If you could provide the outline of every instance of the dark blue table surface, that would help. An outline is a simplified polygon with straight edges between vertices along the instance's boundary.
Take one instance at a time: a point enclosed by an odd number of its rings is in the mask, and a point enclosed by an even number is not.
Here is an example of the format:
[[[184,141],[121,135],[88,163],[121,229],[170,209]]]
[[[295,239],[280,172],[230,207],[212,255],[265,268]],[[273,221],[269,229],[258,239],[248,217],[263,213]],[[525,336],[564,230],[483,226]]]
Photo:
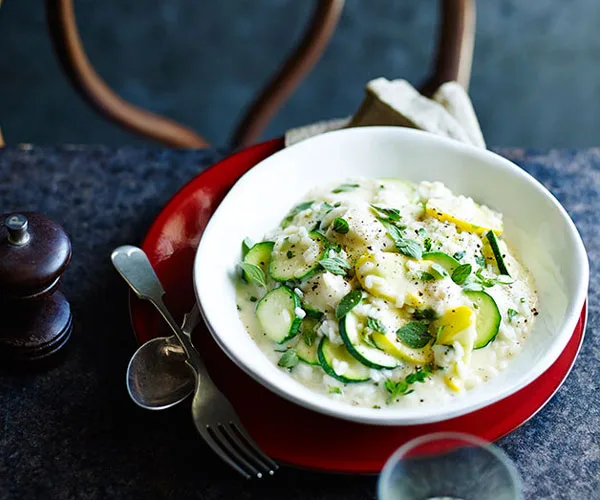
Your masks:
[[[140,242],[156,214],[177,189],[196,174],[222,157],[218,151],[175,151],[152,149],[65,146],[49,148],[22,147],[0,150],[0,213],[17,210],[39,210],[63,224],[73,241],[73,260],[64,278],[63,290],[70,299],[75,319],[74,333],[64,359],[57,366],[37,374],[0,374],[0,500],[45,499],[164,498],[235,499],[374,499],[376,479],[371,477],[330,475],[285,468],[268,481],[250,483],[239,478],[217,460],[195,433],[187,406],[156,413],[143,411],[130,402],[124,388],[124,371],[135,346],[129,325],[125,286],[109,264],[109,252],[120,244]],[[513,150],[499,151],[541,180],[563,203],[582,234],[591,262],[588,327],[584,344],[573,370],[559,392],[534,418],[497,444],[514,460],[522,476],[527,498],[600,499],[600,341],[597,334],[599,323],[600,234],[597,213],[600,208],[600,150]]]

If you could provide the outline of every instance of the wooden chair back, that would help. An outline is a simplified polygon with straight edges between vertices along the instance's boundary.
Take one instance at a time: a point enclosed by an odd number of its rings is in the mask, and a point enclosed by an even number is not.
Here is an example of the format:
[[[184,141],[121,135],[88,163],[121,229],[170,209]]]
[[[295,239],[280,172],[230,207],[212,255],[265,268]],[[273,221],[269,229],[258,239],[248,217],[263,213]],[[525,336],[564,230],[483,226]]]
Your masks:
[[[128,130],[169,147],[188,148],[201,148],[210,146],[208,141],[197,132],[182,124],[129,103],[114,92],[95,70],[87,56],[80,38],[74,10],[73,0],[46,0],[47,21],[54,46],[64,70],[73,86],[88,103],[102,115]],[[314,66],[324,51],[336,27],[344,5],[344,0],[316,0],[316,6],[302,38],[289,56],[254,100],[232,134],[230,144],[233,148],[243,147],[257,141],[269,122]],[[474,0],[441,0],[441,18],[437,52],[432,74],[422,87],[423,93],[432,94],[441,83],[451,80],[457,80],[467,89],[469,82],[473,49],[475,13]]]

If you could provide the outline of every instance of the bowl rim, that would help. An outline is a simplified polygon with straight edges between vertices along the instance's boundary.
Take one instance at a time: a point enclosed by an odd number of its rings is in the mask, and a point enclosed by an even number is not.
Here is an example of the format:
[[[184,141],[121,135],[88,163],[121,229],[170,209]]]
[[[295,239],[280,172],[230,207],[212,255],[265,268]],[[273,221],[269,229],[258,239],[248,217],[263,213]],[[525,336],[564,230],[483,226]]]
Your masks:
[[[447,420],[467,414],[490,405],[507,397],[533,382],[553,364],[565,347],[575,328],[588,292],[589,274],[589,262],[582,239],[574,223],[565,209],[551,192],[530,174],[511,161],[492,151],[482,149],[454,140],[417,130],[398,127],[373,126],[338,130],[324,133],[280,150],[255,165],[237,180],[210,218],[198,245],[193,263],[193,282],[195,294],[200,311],[209,331],[217,344],[234,363],[255,380],[276,394],[294,403],[322,414],[350,421],[378,425],[419,425]],[[214,228],[215,217],[242,179],[265,163],[280,155],[286,155],[295,148],[304,148],[316,141],[326,141],[329,137],[340,134],[363,135],[391,134],[409,141],[413,138],[424,143],[437,143],[448,149],[468,156],[488,166],[492,163],[510,172],[522,182],[528,183],[557,210],[569,229],[569,234],[577,249],[575,257],[579,274],[579,284],[570,301],[571,306],[565,313],[557,340],[539,361],[515,383],[477,402],[448,410],[423,414],[403,408],[388,408],[375,410],[336,401],[314,392],[304,386],[314,397],[302,397],[282,388],[277,381],[280,377],[268,377],[254,371],[246,362],[243,355],[236,354],[221,337],[211,321],[215,316],[204,308],[202,297],[201,259],[203,244]],[[433,406],[418,408],[425,411]],[[265,362],[272,363],[265,356]]]

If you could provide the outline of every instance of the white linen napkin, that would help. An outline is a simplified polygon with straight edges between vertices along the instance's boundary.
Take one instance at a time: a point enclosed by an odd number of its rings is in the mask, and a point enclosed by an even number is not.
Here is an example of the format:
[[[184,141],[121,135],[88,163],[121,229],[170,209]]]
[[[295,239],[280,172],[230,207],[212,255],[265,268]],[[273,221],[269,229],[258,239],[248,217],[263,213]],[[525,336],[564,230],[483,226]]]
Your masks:
[[[447,82],[439,87],[431,100],[423,96],[404,79],[390,81],[384,78],[378,78],[367,83],[365,91],[366,96],[356,113],[350,117],[320,122],[286,131],[284,144],[288,146],[313,136],[332,130],[351,127],[381,125],[401,126],[419,129],[464,142],[482,148],[487,148],[469,96],[461,85],[456,82]]]

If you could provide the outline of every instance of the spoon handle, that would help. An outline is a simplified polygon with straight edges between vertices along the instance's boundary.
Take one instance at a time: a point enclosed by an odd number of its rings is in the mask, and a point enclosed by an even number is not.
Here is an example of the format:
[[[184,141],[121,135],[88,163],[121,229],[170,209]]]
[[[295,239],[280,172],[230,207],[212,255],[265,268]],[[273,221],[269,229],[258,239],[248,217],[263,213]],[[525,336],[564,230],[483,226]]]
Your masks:
[[[111,259],[114,266],[119,273],[130,286],[137,296],[152,303],[167,322],[182,346],[190,363],[195,367],[202,362],[191,342],[190,338],[185,334],[174,319],[164,303],[163,298],[165,292],[146,255],[142,249],[129,245],[117,247],[111,254]]]

